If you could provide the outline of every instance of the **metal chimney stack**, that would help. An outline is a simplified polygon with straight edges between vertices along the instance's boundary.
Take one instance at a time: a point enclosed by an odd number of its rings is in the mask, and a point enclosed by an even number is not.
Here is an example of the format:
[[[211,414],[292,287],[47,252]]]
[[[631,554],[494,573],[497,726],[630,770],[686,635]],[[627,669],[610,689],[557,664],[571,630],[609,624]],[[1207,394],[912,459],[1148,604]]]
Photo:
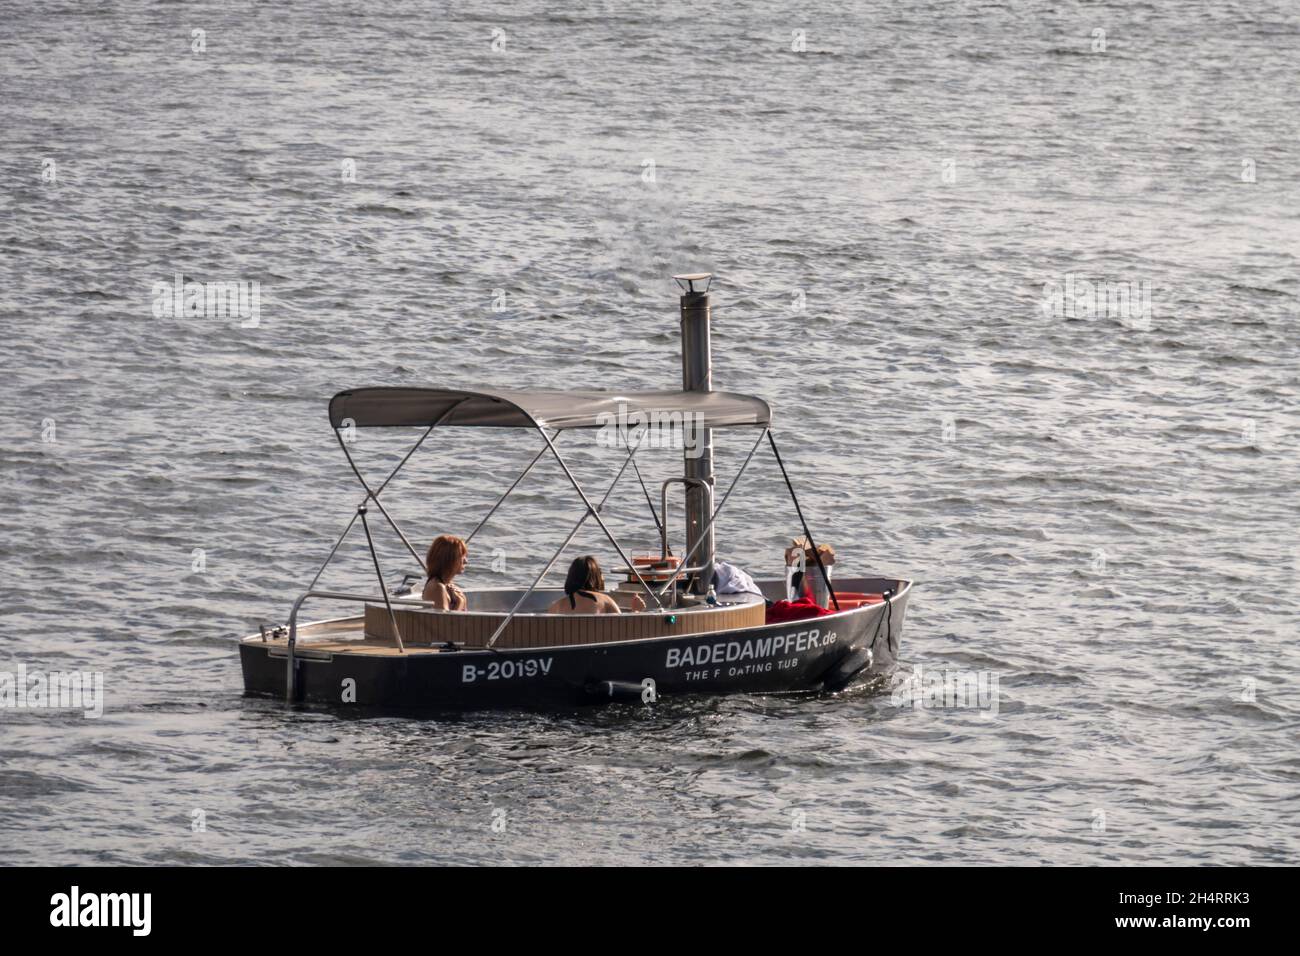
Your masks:
[[[715,556],[714,529],[709,523],[713,509],[713,450],[711,429],[699,429],[686,422],[685,435],[695,437],[695,443],[684,450],[684,475],[686,479],[686,554],[696,554],[692,561],[703,569],[693,579],[692,590],[698,594],[706,593],[712,582]],[[708,392],[712,390],[711,371],[710,304],[708,292],[711,281],[711,273],[674,275],[683,292],[680,298],[682,345],[683,390]]]

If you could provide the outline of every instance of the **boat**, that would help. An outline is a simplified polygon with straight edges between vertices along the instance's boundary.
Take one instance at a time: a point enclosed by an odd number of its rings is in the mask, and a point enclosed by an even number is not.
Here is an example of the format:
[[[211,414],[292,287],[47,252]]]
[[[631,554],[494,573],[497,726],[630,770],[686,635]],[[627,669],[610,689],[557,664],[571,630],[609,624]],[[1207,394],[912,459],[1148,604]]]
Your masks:
[[[340,391],[329,403],[330,425],[365,495],[310,584],[293,602],[286,623],[265,625],[238,642],[246,695],[317,704],[408,711],[570,706],[620,699],[650,701],[669,695],[747,693],[832,693],[888,674],[896,664],[912,581],[882,575],[838,576],[820,557],[828,551],[814,540],[773,434],[771,406],[760,397],[712,389],[709,273],[674,276],[680,287],[683,387],[679,390],[632,391],[378,386]],[[442,611],[419,599],[426,574],[422,557],[380,499],[383,492],[436,428],[478,428],[485,433],[539,436],[537,453],[465,539],[470,543],[541,460],[554,460],[586,511],[528,586],[466,588],[468,610]],[[795,565],[782,578],[750,579],[751,589],[719,594],[715,524],[756,454],[765,443],[783,479],[802,533],[799,554],[825,593],[824,607],[815,604]],[[668,426],[691,438],[683,443],[683,474],[662,483],[659,508],[641,482],[660,548],[632,556],[608,529],[601,512],[626,473],[648,436]],[[620,558],[618,597],[640,596],[646,609],[616,614],[550,614],[545,611],[563,591],[545,580],[588,520],[599,526]],[[576,478],[556,446],[560,435],[575,429],[602,429],[626,455],[616,476],[597,500]],[[360,428],[420,430],[419,438],[382,483],[367,483],[343,435]],[[321,575],[358,525],[364,535],[377,581],[376,591],[317,590]],[[758,435],[715,507],[713,429],[750,429]],[[373,542],[377,517],[403,542],[419,570],[390,587]],[[669,493],[680,484],[684,499],[683,547],[674,550],[669,533]],[[349,616],[300,623],[300,612],[308,601],[351,605]]]

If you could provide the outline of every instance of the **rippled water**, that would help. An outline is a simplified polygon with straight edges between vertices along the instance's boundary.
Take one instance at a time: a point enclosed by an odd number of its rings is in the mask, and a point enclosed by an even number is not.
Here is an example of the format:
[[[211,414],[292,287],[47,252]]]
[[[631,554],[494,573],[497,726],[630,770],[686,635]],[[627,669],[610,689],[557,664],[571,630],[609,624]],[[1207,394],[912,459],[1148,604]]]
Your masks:
[[[752,10],[606,3],[561,15],[549,4],[0,3],[0,313],[3,317],[3,668],[102,670],[105,716],[0,710],[0,817],[9,862],[837,862],[1276,863],[1296,861],[1300,382],[1298,11],[1294,3],[759,3]],[[673,271],[715,271],[715,384],[767,397],[814,529],[839,546],[845,570],[916,578],[899,673],[961,671],[998,678],[998,709],[910,707],[897,687],[826,699],[708,698],[555,715],[478,713],[451,720],[358,719],[243,698],[234,638],[287,614],[360,496],[326,424],[325,401],[338,389],[366,384],[673,385],[679,377]],[[447,432],[385,494],[415,537],[468,529],[535,449],[526,439]],[[471,582],[524,581],[580,513],[554,468],[537,473],[476,543]],[[727,554],[768,575],[795,524],[770,461],[759,461],[719,533]],[[261,282],[261,322],[155,316],[153,287],[174,277]],[[1087,318],[1044,311],[1045,292],[1070,280],[1149,284],[1150,313]],[[387,470],[414,436],[362,434],[355,449],[371,474]],[[612,521],[631,543],[651,545],[639,489],[626,484]],[[575,469],[593,485],[617,465],[587,438],[568,436]],[[350,548],[325,583],[369,588],[364,552]],[[718,469],[729,478],[747,439],[721,436]],[[647,457],[647,481],[679,469],[668,452]],[[386,536],[381,551],[392,574],[410,567]],[[594,534],[575,544],[609,557]]]

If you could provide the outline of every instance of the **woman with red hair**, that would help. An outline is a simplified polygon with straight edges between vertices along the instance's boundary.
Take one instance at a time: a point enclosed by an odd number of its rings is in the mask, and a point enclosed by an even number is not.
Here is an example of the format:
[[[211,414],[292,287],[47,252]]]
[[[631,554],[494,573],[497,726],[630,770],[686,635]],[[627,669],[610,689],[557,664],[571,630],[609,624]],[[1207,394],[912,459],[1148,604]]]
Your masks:
[[[453,579],[465,569],[468,551],[467,544],[463,539],[452,535],[441,535],[432,542],[425,561],[428,577],[421,599],[430,603],[435,608],[457,611],[467,610],[467,599],[464,591],[453,583]]]

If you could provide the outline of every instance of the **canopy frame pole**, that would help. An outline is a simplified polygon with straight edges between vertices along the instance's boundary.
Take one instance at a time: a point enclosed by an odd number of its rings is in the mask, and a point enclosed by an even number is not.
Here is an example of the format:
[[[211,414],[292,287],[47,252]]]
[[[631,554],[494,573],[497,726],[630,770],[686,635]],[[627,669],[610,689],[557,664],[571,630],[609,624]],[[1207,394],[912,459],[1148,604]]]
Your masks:
[[[367,507],[363,504],[358,507],[357,513],[360,518],[367,540],[377,576],[381,592],[389,615],[399,652],[404,654],[404,647],[395,615],[369,529],[366,517]]]
[[[347,449],[340,432],[336,428],[335,433],[341,448],[358,479],[366,490],[367,494],[365,501],[373,501],[387,521],[397,534],[422,570],[427,574],[427,569],[424,562],[395,521],[380,502],[360,472]],[[361,507],[365,507],[364,502]]]
[[[454,404],[450,410],[430,425],[384,481],[375,491],[373,496],[377,497],[402,468],[414,453],[423,443],[432,431],[455,406]]]
[[[498,500],[464,540],[469,543],[521,482],[527,476],[546,453],[546,448],[542,447],[535,457],[514,482]]]
[[[333,559],[339,548],[350,532],[357,521],[358,513],[354,511],[351,519],[337,540],[329,554],[318,570],[307,590],[313,591],[319,579]]]
[[[542,569],[524,594],[520,597],[506,617],[494,631],[486,645],[487,649],[492,650],[497,640],[528,598],[540,584],[591,514],[589,509],[582,516],[551,558]]]
[[[775,442],[769,431],[768,436],[769,442],[785,483],[793,502],[808,544],[813,553],[816,564],[827,586],[829,594],[836,611],[840,612],[840,608],[836,594],[805,518]]]
[[[354,510],[351,519],[338,539],[324,562],[317,572],[307,590],[313,590],[320,577],[328,566],[357,520],[359,514]],[[390,473],[384,481],[375,492],[376,496],[381,493],[437,424],[436,423],[428,428],[416,444]],[[370,498],[369,494],[359,505],[363,505]]]
[[[537,588],[589,517],[597,514],[604,506],[640,447],[641,439],[639,438],[636,446],[632,448],[627,458],[602,498],[600,505],[593,509],[590,502],[586,502],[587,509],[561,544],[559,548],[545,566],[524,594],[520,597],[504,620],[493,633],[487,643],[487,648],[492,649],[496,641],[528,598]]]
[[[729,484],[726,492],[701,531],[701,536],[680,563],[672,575],[660,591],[660,595],[666,594],[686,568],[704,541],[704,532],[711,528],[717,517],[727,502],[733,491],[747,468],[763,438],[770,433],[770,425],[764,427],[738,471]],[[706,582],[706,591],[708,585],[712,582]]]
[[[427,576],[427,568],[423,560],[411,544],[397,523],[378,500],[378,496],[401,469],[434,429],[452,413],[467,398],[462,398],[447,408],[428,428],[387,477],[377,490],[373,490],[362,475],[346,446],[339,427],[334,428],[336,438],[352,470],[368,494],[359,507],[364,508],[367,501],[372,501],[405,545],[420,568]],[[371,548],[373,556],[373,542]]]
[[[554,456],[572,485],[626,565],[630,569],[645,592],[651,596],[659,610],[664,610],[663,605],[655,591],[648,585],[623,548],[605,524],[598,511],[593,506],[578,482],[542,427],[538,424],[537,429],[542,435]],[[637,448],[641,447],[639,438]]]
[[[649,494],[648,489],[640,472],[638,467],[633,462],[633,468],[644,494],[645,499],[656,525],[656,528],[662,538],[664,526]]]

